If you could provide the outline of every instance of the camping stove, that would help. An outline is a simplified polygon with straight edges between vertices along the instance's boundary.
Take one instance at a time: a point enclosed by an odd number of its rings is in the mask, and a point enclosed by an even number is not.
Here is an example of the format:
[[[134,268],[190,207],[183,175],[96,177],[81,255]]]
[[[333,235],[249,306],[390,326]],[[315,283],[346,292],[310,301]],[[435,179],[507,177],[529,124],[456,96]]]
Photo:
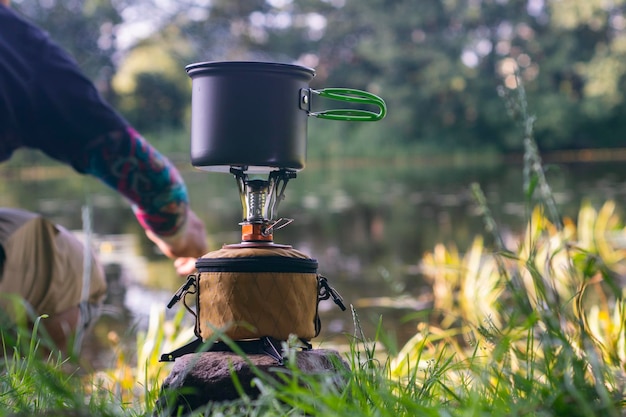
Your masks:
[[[275,231],[291,223],[293,219],[277,218],[277,207],[284,198],[284,192],[288,181],[296,177],[295,171],[286,169],[272,170],[266,179],[248,175],[244,167],[231,167],[238,186],[243,210],[243,220],[241,224],[241,242],[223,245],[221,249],[207,254],[196,261],[197,274],[188,276],[187,282],[177,291],[168,305],[171,309],[180,299],[195,319],[195,332],[197,339],[187,345],[161,357],[161,361],[171,361],[184,354],[201,351],[230,351],[235,343],[245,353],[266,353],[282,363],[281,343],[289,340],[305,350],[311,349],[310,340],[319,334],[321,327],[318,309],[319,302],[331,298],[342,310],[346,309],[340,296],[329,284],[327,278],[317,273],[318,262],[288,245],[274,243],[273,236]],[[195,295],[195,310],[186,302],[187,295]]]
[[[236,178],[243,210],[243,220],[241,224],[241,243],[226,246],[233,247],[268,245],[273,245],[273,232],[290,224],[294,220],[282,218],[275,219],[278,205],[284,198],[284,191],[289,180],[296,177],[296,172],[288,169],[282,169],[270,172],[267,180],[250,178],[243,168],[231,167],[230,171]]]
[[[196,261],[197,273],[189,276],[186,283],[175,293],[167,308],[172,308],[180,299],[195,319],[195,341],[161,357],[161,361],[172,361],[185,354],[202,351],[232,351],[234,347],[246,353],[266,353],[282,363],[281,342],[288,342],[306,350],[311,349],[310,340],[319,334],[321,327],[318,306],[321,300],[332,299],[341,309],[346,310],[341,297],[329,284],[327,278],[318,273],[318,262],[288,245],[274,243],[274,233],[294,221],[277,216],[278,205],[283,200],[286,186],[304,166],[306,142],[306,121],[308,116],[335,120],[372,121],[383,119],[386,109],[384,101],[370,93],[348,89],[311,90],[307,85],[314,75],[313,69],[285,64],[242,62],[195,63],[187,67],[192,83],[191,161],[196,168],[207,171],[228,172],[234,176],[240,195],[242,208],[241,239],[239,243],[224,244],[221,249],[206,254]],[[343,109],[312,112],[312,96],[376,106],[378,111]],[[191,295],[195,296],[195,310],[185,300]]]

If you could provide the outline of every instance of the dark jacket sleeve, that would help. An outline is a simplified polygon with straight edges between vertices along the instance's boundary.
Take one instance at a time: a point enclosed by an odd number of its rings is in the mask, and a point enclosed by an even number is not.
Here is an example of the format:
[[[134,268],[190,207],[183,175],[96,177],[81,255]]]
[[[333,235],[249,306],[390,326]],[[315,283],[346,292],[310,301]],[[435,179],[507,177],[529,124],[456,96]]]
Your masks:
[[[44,32],[9,8],[0,5],[0,161],[9,158],[14,150],[21,147],[35,148],[60,161],[70,165],[78,172],[95,176],[127,198],[132,205],[138,220],[144,228],[164,237],[175,235],[184,225],[189,207],[186,188],[176,168],[129,126],[128,122],[113,109],[100,95],[92,82],[82,73],[74,59],[58,45]]]

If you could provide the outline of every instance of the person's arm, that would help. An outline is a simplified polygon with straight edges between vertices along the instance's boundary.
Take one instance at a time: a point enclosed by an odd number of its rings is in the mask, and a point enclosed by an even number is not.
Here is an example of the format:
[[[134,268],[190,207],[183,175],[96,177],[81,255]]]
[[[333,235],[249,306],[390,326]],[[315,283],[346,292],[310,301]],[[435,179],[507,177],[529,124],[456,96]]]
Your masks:
[[[129,127],[125,130],[121,130],[104,135],[92,142],[87,149],[88,159],[84,168],[85,173],[95,176],[127,198],[133,206],[133,210],[139,222],[145,230],[148,237],[170,258],[192,258],[195,266],[195,259],[205,254],[207,250],[206,237],[204,225],[190,208],[186,187],[177,169],[167,158],[162,155],[133,129]],[[191,260],[178,260],[175,264],[181,276],[191,272]]]
[[[130,127],[129,123],[102,98],[92,81],[83,74],[75,60],[42,30],[4,6],[0,6],[0,73],[8,76],[0,77],[0,95],[9,98],[0,103],[5,105],[0,111],[11,115],[9,127],[0,124],[6,132],[2,140],[15,139],[6,153],[23,146],[38,149],[55,159],[72,166],[77,172],[94,176],[117,191],[131,202],[137,218],[149,237],[170,258],[198,258],[206,253],[206,239],[204,225],[190,209],[186,187],[174,165]],[[174,263],[181,274],[181,260]]]

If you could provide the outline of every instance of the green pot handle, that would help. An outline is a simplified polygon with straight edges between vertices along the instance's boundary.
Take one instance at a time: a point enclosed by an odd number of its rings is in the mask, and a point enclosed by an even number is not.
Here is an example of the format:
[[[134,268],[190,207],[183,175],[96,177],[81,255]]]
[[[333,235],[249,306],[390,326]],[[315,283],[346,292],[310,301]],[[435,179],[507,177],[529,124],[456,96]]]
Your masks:
[[[378,112],[356,109],[334,109],[315,112],[309,112],[309,115],[322,119],[352,121],[377,121],[383,119],[386,113],[386,105],[383,99],[371,93],[360,90],[345,88],[326,88],[319,90],[309,89],[310,93],[334,100],[361,104],[372,105],[378,107]]]

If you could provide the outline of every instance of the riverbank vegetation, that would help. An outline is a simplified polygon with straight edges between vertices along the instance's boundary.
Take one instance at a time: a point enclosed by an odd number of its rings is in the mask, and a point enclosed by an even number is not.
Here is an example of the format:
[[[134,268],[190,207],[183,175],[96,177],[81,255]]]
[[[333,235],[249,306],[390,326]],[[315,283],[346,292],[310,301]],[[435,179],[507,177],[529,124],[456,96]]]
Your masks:
[[[146,127],[168,154],[182,152],[189,147],[186,131],[189,93],[181,62],[209,59],[257,58],[297,62],[318,67],[318,85],[369,89],[389,101],[389,117],[384,124],[355,128],[311,122],[312,153],[322,159],[388,152],[395,158],[409,148],[415,154],[486,149],[494,155],[511,150],[523,152],[527,227],[520,237],[505,240],[478,183],[472,189],[486,228],[463,253],[452,244],[438,244],[414,262],[432,289],[432,308],[413,312],[411,318],[420,322],[412,339],[396,350],[388,337],[384,315],[375,334],[366,334],[359,324],[359,310],[352,308],[354,331],[345,335],[351,371],[340,375],[307,375],[294,368],[280,384],[260,374],[254,382],[263,395],[256,399],[245,396],[233,403],[209,405],[195,416],[417,416],[623,416],[626,412],[626,262],[625,225],[612,200],[598,208],[583,204],[576,218],[563,218],[555,207],[538,149],[571,149],[615,146],[623,136],[624,99],[620,93],[626,69],[621,63],[625,30],[622,4],[583,0],[568,2],[551,1],[449,2],[309,1],[211,2],[210,12],[183,2],[195,17],[173,8],[158,30],[126,51],[119,65],[114,65],[113,29],[121,20],[112,2],[15,2],[16,6],[46,24],[56,38],[75,46],[80,63],[102,82],[102,89],[139,127]],[[0,416],[55,415],[135,417],[152,415],[168,365],[156,361],[161,353],[181,345],[191,335],[178,314],[172,321],[155,309],[148,330],[139,334],[133,351],[118,345],[111,368],[95,371],[78,361],[41,354],[47,341],[19,328],[14,350],[6,350],[0,362]],[[522,78],[541,118],[537,124],[528,111]],[[67,7],[75,7],[77,21],[69,20]],[[501,83],[501,97],[492,94]],[[154,128],[161,119],[169,125]]]
[[[366,335],[361,329],[358,313],[353,307],[354,333],[346,336],[350,348],[344,357],[352,369],[341,374],[309,375],[293,368],[278,382],[259,373],[254,382],[262,394],[257,399],[243,395],[239,401],[209,405],[193,414],[197,416],[268,416],[272,415],[315,416],[475,416],[500,415],[523,416],[623,416],[626,409],[626,293],[623,280],[626,273],[625,227],[610,200],[600,210],[584,205],[575,219],[562,218],[556,209],[533,136],[533,119],[526,111],[522,85],[516,97],[506,103],[523,131],[525,151],[524,186],[528,207],[526,232],[517,240],[505,242],[477,183],[472,188],[485,223],[486,236],[478,236],[469,250],[461,254],[452,246],[437,245],[419,261],[419,268],[432,287],[433,307],[413,314],[421,320],[414,337],[397,352],[387,346],[384,317],[375,335]],[[0,364],[0,415],[29,415],[152,416],[167,367],[157,361],[159,354],[193,335],[181,327],[181,315],[168,322],[155,310],[148,331],[139,335],[136,355],[128,355],[120,349],[114,369],[95,372],[81,372],[72,361],[62,361],[53,356],[40,360],[38,339],[21,332],[14,352],[6,352]],[[160,410],[176,415],[178,410]],[[486,238],[494,243],[485,246]]]
[[[437,246],[420,264],[433,287],[434,309],[417,313],[424,319],[411,340],[398,352],[385,352],[384,318],[377,335],[364,335],[359,328],[358,311],[354,310],[355,333],[346,337],[351,349],[345,356],[353,371],[339,376],[346,384],[334,384],[336,375],[307,375],[295,369],[281,384],[261,376],[254,382],[263,394],[257,399],[245,397],[233,403],[211,405],[195,415],[251,416],[256,415],[412,416],[416,415],[451,416],[513,415],[524,416],[622,416],[626,408],[626,297],[618,280],[626,267],[626,255],[617,242],[624,229],[609,202],[599,211],[584,206],[577,223],[566,221],[562,227],[550,222],[540,209],[533,210],[526,233],[516,250],[488,250],[479,236],[469,252],[460,255],[453,247]],[[73,364],[53,357],[41,361],[36,342],[27,343],[0,361],[0,415],[151,416],[161,383],[167,372],[166,365],[156,362],[161,352],[179,344],[186,332],[173,322],[167,322],[155,311],[149,331],[138,337],[137,356],[119,350],[115,368],[87,374],[78,370],[68,373]]]

